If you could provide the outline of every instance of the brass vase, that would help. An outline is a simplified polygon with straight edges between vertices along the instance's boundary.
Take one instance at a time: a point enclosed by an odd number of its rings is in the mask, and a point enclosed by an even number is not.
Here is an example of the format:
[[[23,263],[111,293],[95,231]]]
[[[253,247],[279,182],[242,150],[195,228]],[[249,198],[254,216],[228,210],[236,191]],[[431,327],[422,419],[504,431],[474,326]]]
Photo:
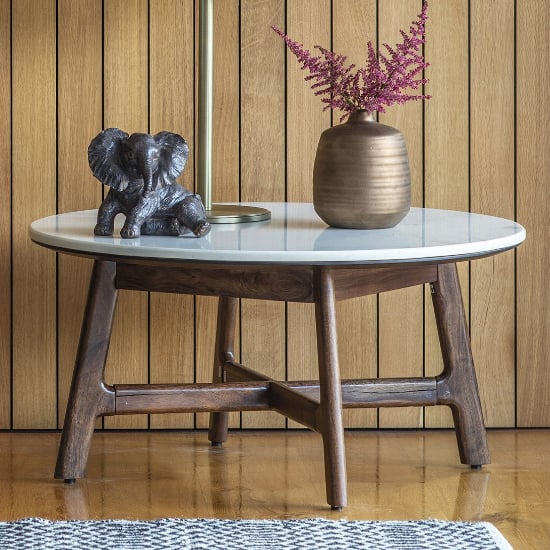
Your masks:
[[[365,111],[356,111],[350,115],[346,123],[325,130],[320,137],[314,165],[313,180],[313,202],[316,213],[330,226],[342,228],[373,229],[389,228],[398,224],[409,211],[411,191],[409,163],[405,141],[401,133],[394,128],[376,122],[371,114]]]

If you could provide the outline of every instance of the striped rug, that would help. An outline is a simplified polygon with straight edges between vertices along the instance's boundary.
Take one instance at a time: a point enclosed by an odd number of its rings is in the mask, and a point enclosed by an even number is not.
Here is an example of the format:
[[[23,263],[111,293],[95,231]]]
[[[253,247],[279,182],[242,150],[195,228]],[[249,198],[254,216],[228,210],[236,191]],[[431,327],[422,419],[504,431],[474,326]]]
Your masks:
[[[151,521],[127,521],[113,520],[91,521],[53,521],[37,518],[30,518],[11,522],[0,523],[0,549],[5,550],[129,550],[145,549],[158,550],[216,549],[231,550],[311,550],[352,550],[356,549],[381,550],[510,550],[511,547],[497,529],[489,523],[480,522],[410,521],[353,521],[316,519],[294,520],[229,520],[207,519],[162,519]]]

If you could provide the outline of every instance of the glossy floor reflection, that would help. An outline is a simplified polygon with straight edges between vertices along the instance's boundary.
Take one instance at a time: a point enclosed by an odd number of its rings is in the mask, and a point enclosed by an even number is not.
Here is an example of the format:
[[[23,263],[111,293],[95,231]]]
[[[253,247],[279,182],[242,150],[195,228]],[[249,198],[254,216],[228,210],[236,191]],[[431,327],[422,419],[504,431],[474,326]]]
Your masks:
[[[89,519],[112,518],[147,519],[166,517],[277,518],[415,519],[478,520],[490,521],[499,528],[515,549],[550,548],[550,430],[534,431],[491,431],[488,436],[493,463],[477,472],[459,464],[454,433],[449,431],[415,432],[382,432],[348,431],[346,435],[349,505],[342,513],[331,512],[325,503],[321,440],[318,435],[308,432],[233,432],[223,449],[211,448],[204,432],[95,433],[87,477],[71,486],[52,479],[59,437],[58,433],[0,433],[0,521],[36,516],[54,519]]]

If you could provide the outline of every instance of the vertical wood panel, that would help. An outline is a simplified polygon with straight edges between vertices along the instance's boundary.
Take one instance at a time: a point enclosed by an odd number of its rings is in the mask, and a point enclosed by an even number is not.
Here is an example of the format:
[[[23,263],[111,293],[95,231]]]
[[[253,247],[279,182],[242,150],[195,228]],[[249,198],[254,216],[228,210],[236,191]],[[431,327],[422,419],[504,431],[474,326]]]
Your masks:
[[[415,287],[392,292],[379,294],[379,377],[387,377],[422,376],[424,363],[423,350],[423,292],[421,287]],[[379,117],[380,122],[395,127],[403,133],[407,146],[411,175],[411,206],[423,206],[423,175],[422,150],[423,142],[422,101],[411,102],[401,105],[394,105]],[[421,0],[393,0],[379,4],[379,44],[387,43],[392,46],[402,41],[399,30],[409,31],[410,22],[414,20],[421,9]],[[422,427],[423,422],[422,408],[386,408],[379,411],[379,426],[383,428],[396,427]]]
[[[548,282],[550,267],[549,245],[550,195],[548,188],[550,177],[549,133],[550,123],[550,43],[548,39],[550,31],[550,6],[546,0],[532,0],[517,5],[516,47],[517,89],[516,115],[517,125],[517,220],[527,228],[527,241],[517,251],[517,335],[518,349],[517,382],[518,407],[517,416],[519,426],[550,426],[550,314],[550,286]]]
[[[468,0],[449,0],[445,2],[431,2],[427,29],[428,39],[424,49],[430,62],[430,82],[425,89],[433,96],[425,105],[425,207],[469,211],[469,190],[468,77]],[[425,370],[426,375],[438,375],[442,369],[441,354],[428,287],[426,291]],[[453,425],[448,407],[436,407],[426,409],[426,427],[437,427]],[[459,274],[465,306],[468,312],[468,263],[460,263]]]
[[[153,0],[150,5],[150,132],[154,134],[162,130],[173,131],[183,136],[189,144],[190,152],[188,163],[178,182],[192,191],[194,187],[194,49],[193,45],[194,15],[193,0]],[[178,383],[193,382],[195,361],[194,340],[194,298],[190,296],[150,293],[150,383]],[[151,415],[150,424],[151,428],[194,428],[194,418],[192,414]]]
[[[28,237],[28,226],[35,219],[56,213],[56,107],[55,103],[56,71],[55,63],[56,35],[55,2],[43,0],[13,2],[13,26],[18,31],[13,38],[13,167],[12,210],[13,266],[13,428],[56,428],[56,335],[55,297],[56,289],[55,268],[56,260],[52,252],[32,244]]]
[[[272,201],[283,201],[285,197],[285,95],[284,60],[285,52],[280,40],[270,28],[272,24],[284,27],[284,0],[242,0],[241,5],[241,199],[247,201],[263,200]],[[241,306],[241,356],[244,364],[257,369],[277,379],[285,379],[285,304],[251,300],[243,300]],[[281,427],[285,425],[284,418],[276,413],[251,413],[242,413],[242,427]]]
[[[239,0],[226,0],[214,3],[214,92],[213,148],[212,157],[213,203],[234,202],[239,200],[239,179],[240,175],[239,154],[239,61],[240,57],[239,46]],[[216,298],[197,296],[196,301],[196,381],[207,382],[212,381],[212,375],[218,302]],[[199,413],[196,417],[196,425],[199,429],[208,427],[209,414]],[[229,427],[238,427],[240,423],[240,413],[230,413]],[[239,342],[238,333],[235,342]],[[237,357],[240,350],[236,348]]]
[[[499,2],[476,2],[471,4],[470,84],[471,88],[470,111],[471,179],[470,183],[471,211],[514,219],[514,119],[512,115],[514,108],[514,0],[503,0]],[[515,390],[514,386],[515,364],[515,309],[514,252],[509,252],[471,263],[471,339],[484,414],[487,426],[513,426],[515,421]]]
[[[222,2],[214,2],[215,39],[214,44],[214,91],[213,102],[215,115],[213,122],[213,165],[212,169],[213,185],[213,202],[239,201],[240,175],[239,151],[240,147],[239,113],[240,83],[239,74],[240,62],[239,39],[239,0],[226,0]]]
[[[102,118],[102,0],[87,0],[75,3],[70,0],[58,0],[58,29],[62,29],[58,36],[58,212],[97,208],[101,201],[101,184],[92,175],[87,162],[87,147],[92,138],[101,130]],[[62,426],[74,364],[91,269],[91,261],[59,254],[58,276],[58,425]],[[82,113],[87,113],[87,117],[82,117]]]
[[[0,217],[0,429],[9,429],[11,425],[11,364],[11,238],[11,139],[5,139],[0,151],[0,202],[3,206],[3,211]],[[11,54],[11,9],[10,0],[0,0],[0,115],[4,136],[10,136],[11,130],[11,70],[10,66]]]
[[[284,76],[285,52],[280,40],[270,28],[272,24],[284,27],[284,0],[242,0],[241,5],[241,190],[242,201],[283,201],[285,197],[285,81]]]
[[[105,81],[104,100],[104,127],[118,127],[130,134],[134,132],[148,132],[148,4],[146,0],[131,0],[120,2],[113,0],[106,0],[104,28],[105,37],[104,50]],[[148,294],[126,291],[120,291],[115,317],[110,350],[106,371],[107,380],[112,383],[148,383]],[[106,418],[104,427],[115,428],[147,428],[148,420],[144,414],[135,416]]]
[[[311,82],[303,81],[308,72],[302,70],[294,55],[287,51],[287,116],[287,200],[291,202],[312,202],[312,180],[313,166],[318,141],[321,133],[330,126],[331,120],[330,111],[323,112],[324,105],[310,88]],[[315,313],[313,304],[288,304],[287,315],[287,375],[289,380],[308,380],[317,379],[319,375],[318,370],[315,322]],[[330,34],[331,15],[330,2],[326,0],[296,0],[287,2],[287,34],[302,43],[312,52],[315,45],[319,44],[330,48],[331,38]],[[301,426],[291,421],[292,426]]]
[[[320,134],[330,126],[331,118],[329,111],[323,112],[325,105],[310,87],[312,82],[303,80],[310,73],[301,69],[296,57],[287,48],[286,52],[287,76],[286,82],[287,92],[287,141],[286,145],[287,163],[287,201],[292,202],[311,202],[313,197],[312,184],[313,165]],[[304,44],[306,48],[315,54],[314,46],[318,44],[330,49],[331,39],[330,25],[331,21],[331,5],[329,0],[287,0],[286,31],[289,36]],[[279,49],[283,41],[278,37],[279,43]]]
[[[368,378],[377,377],[377,296],[369,296],[338,303],[336,308],[339,339],[339,359],[343,378]],[[333,0],[333,50],[340,54],[347,55],[350,62],[360,66],[364,65],[367,55],[367,43],[369,39],[376,43],[376,2],[372,0]],[[344,411],[344,420],[346,427],[375,427],[377,422],[376,410],[362,409],[350,409]],[[333,123],[338,124],[341,116],[334,112]]]

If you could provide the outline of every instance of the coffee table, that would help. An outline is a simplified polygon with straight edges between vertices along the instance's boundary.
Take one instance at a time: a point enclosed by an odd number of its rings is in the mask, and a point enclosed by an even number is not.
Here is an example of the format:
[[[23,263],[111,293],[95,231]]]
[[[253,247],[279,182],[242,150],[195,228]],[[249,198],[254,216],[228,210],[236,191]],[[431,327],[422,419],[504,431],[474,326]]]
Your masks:
[[[93,236],[97,210],[71,212],[37,220],[30,226],[30,237],[36,243],[59,252],[95,259],[56,468],[54,477],[71,482],[84,475],[96,418],[108,415],[211,411],[209,438],[213,445],[220,445],[227,439],[229,411],[274,410],[320,433],[323,439],[327,500],[332,509],[342,509],[347,503],[344,437],[342,408],[448,405],[452,410],[461,462],[478,468],[490,462],[483,417],[455,263],[495,254],[519,245],[526,238],[523,226],[506,219],[454,211],[414,208],[396,228],[381,230],[351,230],[330,228],[317,217],[310,203],[242,203],[271,210],[271,220],[246,224],[215,225],[206,237],[143,236],[137,239],[120,239],[116,226],[114,238]],[[212,384],[105,384],[104,373],[118,289],[176,293],[220,297]],[[396,379],[341,380],[338,359],[335,301],[429,283],[445,368],[439,376]],[[234,338],[239,298],[315,303],[319,374],[317,381],[279,381],[235,360]]]

